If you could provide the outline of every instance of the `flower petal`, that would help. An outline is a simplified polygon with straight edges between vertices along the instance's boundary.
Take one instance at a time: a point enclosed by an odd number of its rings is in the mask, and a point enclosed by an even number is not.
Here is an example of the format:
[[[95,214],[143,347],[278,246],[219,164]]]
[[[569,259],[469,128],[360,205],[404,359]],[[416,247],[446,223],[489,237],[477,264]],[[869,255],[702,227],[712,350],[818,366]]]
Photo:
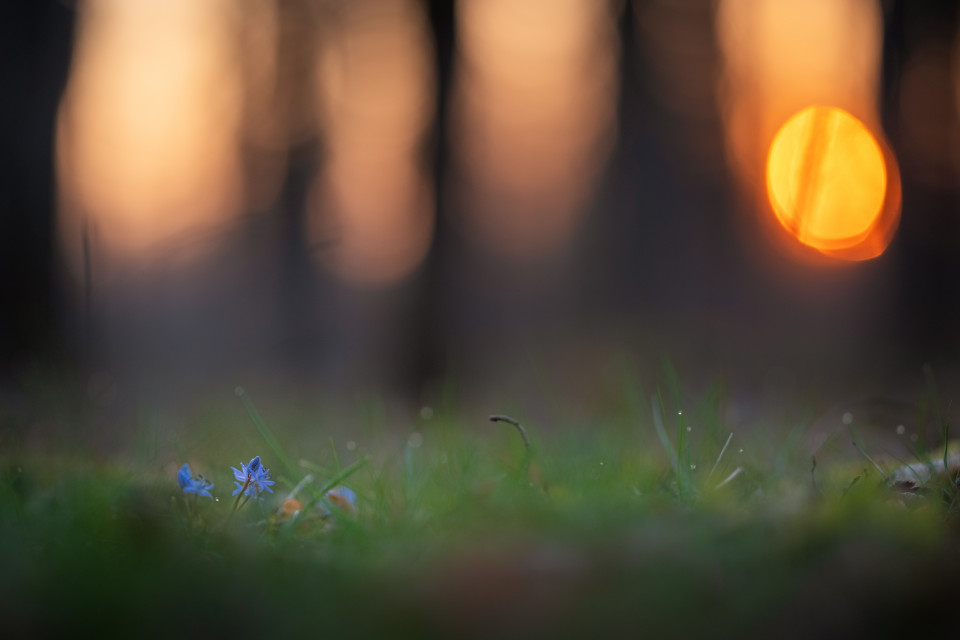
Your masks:
[[[188,464],[184,463],[182,467],[178,470],[177,474],[177,478],[178,484],[181,488],[185,488],[190,482],[192,477],[191,471]]]

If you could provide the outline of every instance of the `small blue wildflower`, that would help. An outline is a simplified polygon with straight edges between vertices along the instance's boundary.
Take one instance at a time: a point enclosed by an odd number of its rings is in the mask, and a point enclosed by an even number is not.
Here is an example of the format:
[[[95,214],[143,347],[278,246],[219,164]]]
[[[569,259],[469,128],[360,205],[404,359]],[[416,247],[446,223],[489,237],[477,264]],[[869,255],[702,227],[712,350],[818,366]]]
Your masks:
[[[199,496],[203,496],[214,499],[209,490],[214,488],[214,484],[207,482],[202,475],[194,477],[188,464],[185,463],[179,470],[177,474],[177,481],[184,493],[191,493]]]
[[[192,476],[191,471],[188,464],[185,463],[178,471],[177,475],[178,485],[183,489],[190,485],[192,480]]]
[[[235,480],[236,487],[232,495],[236,495],[242,492],[248,497],[255,497],[264,490],[272,494],[270,486],[274,484],[274,481],[270,480],[270,470],[263,466],[259,456],[255,456],[249,463],[245,465],[241,462],[241,469],[232,468],[236,481]]]
[[[332,505],[337,507],[344,512],[351,512],[355,507],[356,495],[354,491],[344,486],[340,485],[326,492],[325,496],[326,500],[321,500],[316,502],[315,506],[324,517],[332,515],[328,505]]]
[[[355,507],[356,496],[355,492],[347,487],[341,485],[334,488],[327,492],[326,497],[330,502],[344,510],[348,511]]]

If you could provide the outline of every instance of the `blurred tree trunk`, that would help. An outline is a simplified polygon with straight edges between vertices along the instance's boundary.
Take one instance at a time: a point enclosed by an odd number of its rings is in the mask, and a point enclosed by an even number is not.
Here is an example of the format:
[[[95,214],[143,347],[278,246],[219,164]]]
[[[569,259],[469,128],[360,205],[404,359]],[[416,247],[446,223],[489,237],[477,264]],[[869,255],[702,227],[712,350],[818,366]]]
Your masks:
[[[449,164],[448,107],[456,42],[456,3],[449,0],[427,0],[431,32],[434,42],[435,67],[437,82],[435,113],[431,151],[431,161],[436,209],[435,225],[433,241],[416,283],[414,310],[409,319],[411,338],[408,342],[411,353],[403,360],[410,363],[408,371],[401,371],[403,390],[417,400],[428,389],[437,384],[448,374],[448,329],[443,306],[449,301],[451,256],[456,254],[455,238],[451,232],[447,212],[446,183]]]
[[[61,344],[57,323],[59,303],[54,234],[55,221],[54,130],[58,104],[66,83],[73,43],[74,12],[65,3],[52,0],[16,0],[3,3],[0,9],[0,372],[6,373],[41,356],[58,352]]]
[[[899,233],[893,247],[899,263],[900,279],[895,285],[896,330],[893,339],[912,366],[918,357],[924,362],[943,361],[960,354],[960,333],[957,329],[957,317],[960,310],[960,254],[957,250],[957,240],[960,236],[960,192],[957,188],[960,165],[955,146],[960,139],[956,93],[957,71],[955,60],[959,12],[957,3],[951,0],[919,3],[911,0],[894,0],[886,4],[883,107],[885,125],[901,165],[903,192],[903,209]],[[925,143],[915,139],[911,126],[939,127],[933,137]],[[921,59],[930,65],[922,80],[908,77]]]

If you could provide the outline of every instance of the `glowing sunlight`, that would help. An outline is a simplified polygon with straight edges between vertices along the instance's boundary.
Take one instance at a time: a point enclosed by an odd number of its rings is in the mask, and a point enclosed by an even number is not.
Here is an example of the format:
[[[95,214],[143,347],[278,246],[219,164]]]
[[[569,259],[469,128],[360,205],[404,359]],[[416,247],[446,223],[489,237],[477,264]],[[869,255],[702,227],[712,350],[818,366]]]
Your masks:
[[[771,146],[767,164],[766,182],[772,207],[781,224],[800,241],[819,250],[849,249],[860,243],[876,224],[882,211],[886,193],[887,175],[883,154],[877,142],[863,124],[842,109],[816,106],[805,109],[790,119],[777,133]]]

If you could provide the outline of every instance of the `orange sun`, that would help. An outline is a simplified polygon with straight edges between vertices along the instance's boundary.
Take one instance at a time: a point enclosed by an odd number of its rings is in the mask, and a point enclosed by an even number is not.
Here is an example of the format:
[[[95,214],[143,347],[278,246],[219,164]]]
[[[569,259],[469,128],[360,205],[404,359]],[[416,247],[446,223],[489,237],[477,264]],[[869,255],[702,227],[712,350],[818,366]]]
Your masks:
[[[899,210],[899,181],[895,164],[863,123],[845,111],[834,107],[811,106],[794,115],[777,131],[770,148],[766,170],[767,190],[773,210],[782,226],[800,242],[830,256],[851,260],[868,259],[881,254],[889,242]]]

